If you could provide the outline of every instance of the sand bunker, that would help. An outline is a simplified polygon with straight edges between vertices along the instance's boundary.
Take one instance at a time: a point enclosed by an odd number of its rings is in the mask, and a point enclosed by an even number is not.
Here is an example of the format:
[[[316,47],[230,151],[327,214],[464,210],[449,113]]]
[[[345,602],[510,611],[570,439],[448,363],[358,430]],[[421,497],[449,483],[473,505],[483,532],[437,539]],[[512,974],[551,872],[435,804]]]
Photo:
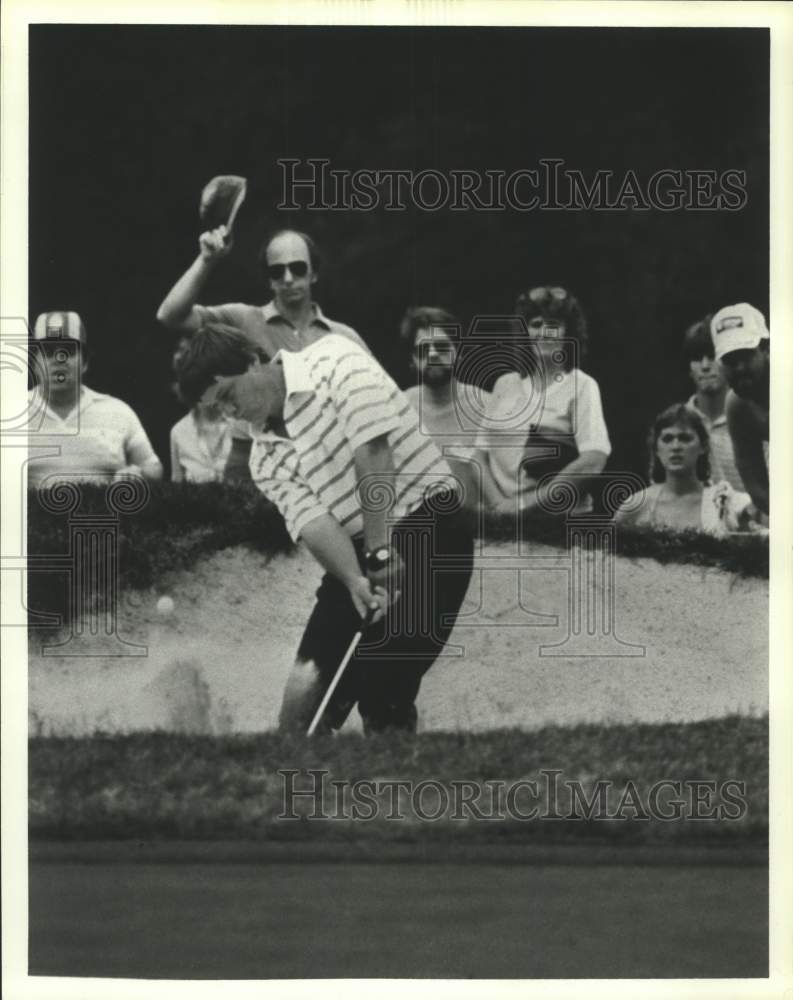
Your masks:
[[[570,644],[570,559],[564,551],[532,545],[530,562],[514,560],[510,546],[489,545],[481,558],[448,651],[426,675],[418,701],[421,730],[479,730],[497,727],[535,728],[549,723],[659,721],[687,721],[735,713],[754,714],[767,711],[768,581],[751,578],[739,579],[721,570],[617,558],[615,571],[614,634],[601,639],[585,635],[583,648]],[[258,731],[275,726],[283,684],[312,604],[321,571],[305,551],[272,559],[241,548],[216,553],[189,571],[171,574],[156,591],[123,594],[118,617],[118,635],[134,646],[113,650],[137,655],[98,655],[104,648],[93,638],[49,651],[31,643],[29,659],[29,712],[31,733],[80,735],[157,728],[178,731],[212,733]],[[156,610],[157,599],[165,593],[175,600],[175,612],[165,619]],[[599,602],[604,594],[599,585],[589,595]],[[356,713],[346,726],[361,728]],[[586,599],[571,609],[583,608],[586,633]]]

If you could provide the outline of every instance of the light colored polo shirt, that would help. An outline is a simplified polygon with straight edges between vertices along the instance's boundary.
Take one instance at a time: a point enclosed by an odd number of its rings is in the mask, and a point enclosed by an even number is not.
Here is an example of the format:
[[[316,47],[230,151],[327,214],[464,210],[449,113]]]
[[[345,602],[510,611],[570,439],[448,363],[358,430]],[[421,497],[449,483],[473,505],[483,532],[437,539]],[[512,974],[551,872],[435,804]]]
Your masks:
[[[331,514],[353,538],[363,533],[363,518],[356,480],[354,453],[358,446],[385,434],[393,454],[395,477],[389,517],[398,520],[418,507],[427,496],[454,483],[451,471],[431,439],[420,432],[417,415],[403,394],[370,353],[339,335],[329,335],[300,352],[281,352],[286,389],[283,420],[288,437],[281,437],[270,429],[254,430],[250,466],[253,481],[281,511],[290,534],[296,541],[307,524],[325,514]]]
[[[112,396],[96,392],[83,386],[78,405],[63,419],[46,404],[39,389],[33,389],[29,395],[31,412],[42,413],[28,436],[31,456],[28,466],[28,486],[37,487],[46,477],[55,476],[58,480],[75,481],[97,475],[111,475],[130,464],[143,465],[157,457],[137,416],[128,404]],[[59,450],[59,454],[39,458],[35,449],[41,446]],[[48,480],[48,485],[57,480]]]
[[[486,428],[479,434],[476,447],[488,453],[493,477],[506,497],[516,495],[522,484],[521,463],[526,453],[526,440],[531,431],[546,435],[564,435],[574,440],[579,454],[586,451],[598,451],[607,456],[612,452],[603,412],[599,388],[593,377],[575,368],[549,380],[544,387],[536,390],[530,377],[522,378],[515,372],[506,373],[498,379],[492,393]]]
[[[327,334],[338,334],[348,338],[367,350],[366,344],[355,330],[346,325],[327,318],[315,302],[312,307],[313,316],[306,330],[300,331],[277,310],[276,303],[272,301],[263,306],[253,306],[240,303],[233,303],[215,306],[195,306],[202,323],[213,321],[233,326],[248,336],[272,359],[280,350],[299,351]]]
[[[171,477],[174,482],[183,481],[199,483],[222,480],[226,463],[231,446],[231,431],[228,420],[221,420],[208,424],[198,424],[192,410],[173,426],[170,433],[171,461]]]
[[[736,491],[743,492],[745,488],[742,479],[735,463],[733,447],[727,424],[726,411],[722,412],[715,420],[711,421],[703,411],[697,406],[696,393],[688,401],[686,405],[699,415],[708,431],[710,442],[710,452],[711,478],[714,483],[725,479]]]

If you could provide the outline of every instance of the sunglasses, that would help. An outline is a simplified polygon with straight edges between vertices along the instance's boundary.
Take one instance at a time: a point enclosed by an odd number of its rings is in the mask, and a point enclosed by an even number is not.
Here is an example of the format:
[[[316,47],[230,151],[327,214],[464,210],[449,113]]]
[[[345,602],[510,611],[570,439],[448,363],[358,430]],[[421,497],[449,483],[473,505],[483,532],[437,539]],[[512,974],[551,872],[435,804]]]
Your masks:
[[[528,298],[535,303],[545,301],[551,298],[561,302],[566,299],[568,295],[567,291],[561,287],[551,287],[541,286],[530,290],[527,294]]]
[[[307,275],[309,266],[306,261],[297,260],[286,264],[275,264],[267,266],[267,271],[271,280],[283,280],[287,267],[294,278],[302,278]]]
[[[537,316],[528,321],[528,328],[532,334],[540,333],[545,337],[558,337],[560,328],[561,328],[559,321],[552,319],[547,319],[542,316]]]
[[[455,355],[455,349],[452,344],[433,343],[426,341],[419,344],[415,345],[413,352],[414,357],[421,359],[429,359],[431,349],[436,357],[444,361],[454,360]]]

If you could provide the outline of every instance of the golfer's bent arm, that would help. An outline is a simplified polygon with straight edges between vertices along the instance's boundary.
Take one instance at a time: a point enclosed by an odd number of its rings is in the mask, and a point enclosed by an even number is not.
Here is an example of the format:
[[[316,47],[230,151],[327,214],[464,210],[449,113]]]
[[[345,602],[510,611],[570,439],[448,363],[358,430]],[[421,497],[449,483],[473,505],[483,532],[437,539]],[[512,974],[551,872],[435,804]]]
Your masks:
[[[379,502],[382,496],[395,496],[397,486],[392,449],[385,434],[373,438],[356,448],[353,454],[355,466],[356,482],[359,486],[361,508],[364,525],[364,538],[366,549],[370,551],[389,544],[388,514],[392,505],[386,506]],[[372,502],[367,504],[367,497],[372,497]]]
[[[302,528],[300,537],[314,557],[326,571],[337,577],[349,589],[354,604],[362,618],[366,613],[367,608],[376,607],[380,604],[375,600],[368,600],[372,595],[369,583],[361,570],[354,547],[349,535],[332,515],[326,513],[314,518]]]

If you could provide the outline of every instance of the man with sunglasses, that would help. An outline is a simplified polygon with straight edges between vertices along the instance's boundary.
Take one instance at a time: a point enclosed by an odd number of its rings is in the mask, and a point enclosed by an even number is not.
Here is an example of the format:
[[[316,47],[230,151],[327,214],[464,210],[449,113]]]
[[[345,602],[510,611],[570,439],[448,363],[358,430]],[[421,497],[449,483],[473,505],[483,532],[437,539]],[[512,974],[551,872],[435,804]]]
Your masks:
[[[483,494],[493,490],[481,481],[487,470],[476,458],[474,443],[478,427],[478,418],[490,394],[481,389],[462,383],[456,378],[460,323],[450,312],[436,307],[410,307],[400,322],[400,337],[409,353],[409,364],[414,381],[404,393],[418,415],[421,433],[433,439],[454,473],[462,490],[465,506],[472,509],[479,508]]]
[[[219,323],[236,328],[248,337],[271,359],[281,350],[299,351],[327,334],[340,334],[368,350],[361,337],[350,327],[327,318],[313,299],[313,289],[319,273],[319,253],[315,243],[307,234],[288,229],[279,231],[266,240],[260,252],[259,261],[266,273],[273,299],[263,306],[234,303],[206,307],[198,302],[206,282],[217,266],[231,251],[233,242],[226,226],[222,225],[200,235],[198,256],[169,292],[157,312],[158,321],[175,331],[192,333],[209,323]],[[232,434],[232,449],[226,466],[225,479],[250,479],[248,468],[251,439],[241,423],[235,423]]]

